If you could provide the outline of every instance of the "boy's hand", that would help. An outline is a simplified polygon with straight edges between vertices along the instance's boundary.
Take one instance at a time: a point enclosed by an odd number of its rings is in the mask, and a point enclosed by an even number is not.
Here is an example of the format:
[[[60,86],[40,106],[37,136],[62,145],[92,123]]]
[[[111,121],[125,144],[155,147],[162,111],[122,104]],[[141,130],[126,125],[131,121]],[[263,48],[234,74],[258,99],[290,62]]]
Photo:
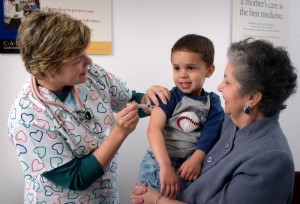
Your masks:
[[[177,177],[171,165],[167,165],[160,167],[160,176],[161,188],[160,192],[165,195],[165,197],[173,198],[178,192],[179,190],[179,186],[178,182]]]
[[[185,180],[192,181],[196,180],[199,177],[202,163],[200,163],[197,161],[192,160],[192,158],[189,158],[182,164],[177,172],[178,176],[179,174],[181,178]]]
[[[201,171],[203,161],[206,155],[202,150],[196,150],[191,156],[191,157],[186,160],[181,166],[177,172],[177,175],[180,175],[181,178],[185,180],[192,181],[196,180],[199,176]]]

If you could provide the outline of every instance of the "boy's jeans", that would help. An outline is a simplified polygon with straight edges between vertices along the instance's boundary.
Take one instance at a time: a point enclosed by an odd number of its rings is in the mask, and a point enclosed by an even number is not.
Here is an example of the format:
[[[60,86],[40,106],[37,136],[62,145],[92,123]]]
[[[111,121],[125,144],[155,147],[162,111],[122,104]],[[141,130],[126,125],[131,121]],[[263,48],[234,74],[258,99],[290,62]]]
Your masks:
[[[138,179],[140,183],[142,183],[147,182],[149,186],[153,187],[154,188],[159,191],[160,191],[160,185],[161,185],[159,176],[160,170],[159,166],[154,156],[153,152],[149,149],[148,149],[142,160],[140,164],[139,176]],[[185,160],[186,159],[178,158],[170,158],[171,160],[171,162],[175,172],[179,169],[181,165]]]

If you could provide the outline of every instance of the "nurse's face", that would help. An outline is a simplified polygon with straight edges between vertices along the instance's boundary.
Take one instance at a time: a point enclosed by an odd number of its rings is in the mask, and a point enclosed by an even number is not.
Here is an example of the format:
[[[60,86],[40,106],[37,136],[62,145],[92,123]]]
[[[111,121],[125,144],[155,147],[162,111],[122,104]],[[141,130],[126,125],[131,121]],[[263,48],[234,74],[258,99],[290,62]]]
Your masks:
[[[243,109],[246,103],[246,97],[241,96],[240,91],[241,86],[240,84],[235,78],[233,74],[234,69],[233,64],[229,61],[226,67],[223,81],[219,84],[218,89],[222,94],[225,102],[225,113],[226,113],[235,121],[240,121],[245,114],[244,115]]]
[[[70,61],[63,63],[58,72],[51,77],[53,77],[52,82],[61,89],[62,89],[67,86],[73,86],[77,84],[83,83],[86,81],[87,77],[87,71],[88,67],[92,62],[91,58],[87,56],[87,51],[85,50],[77,56],[70,60]]]

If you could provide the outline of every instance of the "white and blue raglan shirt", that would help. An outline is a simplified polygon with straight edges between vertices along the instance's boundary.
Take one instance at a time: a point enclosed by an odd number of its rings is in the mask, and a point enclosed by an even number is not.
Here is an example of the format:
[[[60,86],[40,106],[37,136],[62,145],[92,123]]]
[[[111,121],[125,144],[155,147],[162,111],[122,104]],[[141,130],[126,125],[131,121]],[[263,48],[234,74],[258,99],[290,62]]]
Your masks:
[[[166,115],[167,119],[163,134],[167,150],[170,157],[179,158],[186,158],[192,154],[197,148],[207,154],[217,141],[219,136],[219,131],[224,117],[224,113],[219,96],[212,92],[206,92],[202,89],[201,96],[192,96],[192,95],[183,93],[179,88],[175,87],[171,90],[171,98],[166,105],[160,102],[160,106]],[[199,128],[192,132],[188,133],[184,132],[178,125],[177,122],[179,115],[184,112],[192,112],[196,113],[200,121]]]

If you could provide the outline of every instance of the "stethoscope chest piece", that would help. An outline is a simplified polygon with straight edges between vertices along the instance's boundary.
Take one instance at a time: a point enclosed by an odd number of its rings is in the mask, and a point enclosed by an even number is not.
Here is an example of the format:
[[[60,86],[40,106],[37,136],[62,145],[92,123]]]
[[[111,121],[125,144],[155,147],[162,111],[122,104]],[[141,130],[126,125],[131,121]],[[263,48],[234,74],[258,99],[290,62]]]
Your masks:
[[[78,115],[79,120],[83,121],[84,120],[91,120],[92,116],[90,112],[89,111],[79,110],[80,111],[76,111]]]
[[[92,117],[90,112],[88,111],[86,111],[85,116],[85,117],[87,120],[91,120]]]

